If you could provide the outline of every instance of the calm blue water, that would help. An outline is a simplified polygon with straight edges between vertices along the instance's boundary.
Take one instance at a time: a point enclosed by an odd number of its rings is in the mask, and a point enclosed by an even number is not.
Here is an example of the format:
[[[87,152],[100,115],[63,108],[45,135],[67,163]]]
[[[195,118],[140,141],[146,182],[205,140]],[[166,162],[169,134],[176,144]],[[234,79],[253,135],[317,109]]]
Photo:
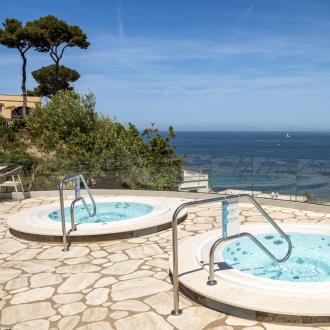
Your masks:
[[[314,234],[293,233],[289,233],[293,246],[292,254],[288,260],[282,263],[277,263],[272,260],[247,237],[241,238],[226,246],[222,253],[225,261],[232,267],[238,269],[243,272],[257,276],[277,280],[300,282],[317,282],[330,281],[330,236]],[[286,241],[278,234],[267,234],[257,235],[257,237],[276,257],[283,257],[286,253],[288,247]]]
[[[82,204],[77,204],[75,208],[75,224],[84,223],[94,223],[111,222],[125,220],[130,219],[144,215],[150,213],[154,208],[150,205],[142,203],[126,202],[105,202],[103,203],[97,203],[97,214],[93,217],[89,217],[88,213]],[[51,212],[48,216],[51,220],[59,222],[61,220],[60,213],[60,209],[55,211]],[[70,222],[70,209],[68,206],[65,210],[65,214],[66,222]],[[92,204],[87,204],[91,211],[92,209]]]
[[[294,160],[298,158],[307,159],[325,159],[330,160],[330,133],[289,133],[290,138],[286,138],[286,133],[280,132],[176,132],[176,137],[172,143],[175,146],[178,153],[190,157],[193,155],[197,155],[221,157],[260,157],[281,158]]]
[[[290,138],[284,132],[177,132],[176,137],[172,142],[178,153],[185,156],[185,168],[191,170],[208,174],[210,187],[215,191],[221,191],[227,189],[237,189],[259,191],[267,193],[275,192],[286,195],[308,195],[313,202],[325,202],[330,200],[330,133],[289,133]]]

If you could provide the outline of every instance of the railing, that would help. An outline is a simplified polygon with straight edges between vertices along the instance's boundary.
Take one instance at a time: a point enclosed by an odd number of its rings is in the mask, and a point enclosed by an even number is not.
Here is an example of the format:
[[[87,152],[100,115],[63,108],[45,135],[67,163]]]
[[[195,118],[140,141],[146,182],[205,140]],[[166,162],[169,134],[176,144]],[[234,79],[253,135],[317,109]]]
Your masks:
[[[213,155],[189,155],[185,163],[185,168],[192,171],[201,172],[209,175],[209,184],[212,188],[214,192],[223,192],[226,194],[231,194],[248,193],[255,197],[270,198],[275,199],[320,204],[330,204],[330,159],[296,159],[261,157],[217,157]]]
[[[78,173],[66,176],[60,181],[59,187],[59,191],[61,212],[61,217],[63,240],[63,251],[69,251],[69,245],[67,239],[67,235],[72,231],[77,230],[76,225],[74,219],[74,211],[76,202],[81,200],[89,216],[91,217],[96,215],[96,203],[83,175]],[[64,187],[65,183],[69,181],[73,181],[74,179],[75,198],[72,202],[70,207],[71,227],[70,231],[68,233],[66,230],[65,212],[64,205]],[[85,197],[80,196],[80,182],[82,182],[85,189],[92,203],[93,207],[93,212],[91,212],[84,198]]]
[[[239,198],[248,198],[258,209],[266,219],[275,229],[288,242],[288,252],[282,259],[278,259],[252,235],[248,233],[241,233],[240,236],[249,236],[263,251],[267,250],[267,254],[274,260],[278,262],[282,262],[288,259],[291,254],[292,248],[292,244],[290,239],[265,211],[254,199],[253,197],[247,194],[239,194],[237,195],[225,196],[208,199],[192,201],[180,205],[173,214],[172,223],[172,234],[173,256],[172,278],[173,286],[173,303],[174,307],[171,313],[173,315],[178,315],[182,314],[182,310],[179,307],[179,285],[178,262],[178,249],[177,220],[181,211],[186,207],[223,201],[228,201]],[[226,239],[231,239],[238,238],[239,234],[219,239],[213,245],[210,252],[210,257],[209,268],[210,272],[208,280],[208,284],[213,285],[217,283],[214,280],[214,252],[217,246]]]

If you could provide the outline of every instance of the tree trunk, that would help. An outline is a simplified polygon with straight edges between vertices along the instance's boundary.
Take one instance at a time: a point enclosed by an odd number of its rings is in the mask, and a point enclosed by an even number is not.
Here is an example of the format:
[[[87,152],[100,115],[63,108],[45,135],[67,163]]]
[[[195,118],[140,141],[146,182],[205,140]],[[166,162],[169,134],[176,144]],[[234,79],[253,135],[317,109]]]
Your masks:
[[[23,99],[23,103],[22,112],[23,118],[27,113],[27,100],[26,81],[26,70],[27,60],[25,56],[25,53],[21,52],[21,56],[23,61],[22,68],[22,83],[21,87]]]
[[[55,63],[56,67],[55,68],[55,78],[56,76],[55,80],[56,92],[60,89],[59,77],[59,73],[60,59],[57,59]]]

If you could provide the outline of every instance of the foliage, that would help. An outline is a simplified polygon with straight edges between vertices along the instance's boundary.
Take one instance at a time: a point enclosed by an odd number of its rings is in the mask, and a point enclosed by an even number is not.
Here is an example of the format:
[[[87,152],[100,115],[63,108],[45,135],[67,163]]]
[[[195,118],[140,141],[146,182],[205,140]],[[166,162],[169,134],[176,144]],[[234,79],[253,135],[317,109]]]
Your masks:
[[[77,71],[61,65],[59,69],[58,75],[56,76],[56,65],[49,65],[49,66],[41,68],[32,72],[33,78],[38,82],[38,86],[34,89],[30,95],[36,95],[50,97],[60,90],[65,89],[69,90],[73,90],[71,83],[79,79],[80,75]]]
[[[34,30],[27,26],[23,26],[22,22],[16,19],[6,19],[4,23],[3,22],[4,29],[0,29],[0,44],[8,48],[17,49],[22,59],[22,81],[21,86],[23,97],[23,115],[27,114],[26,113],[27,98],[26,97],[26,71],[27,61],[26,54],[33,46],[34,41],[38,38]]]
[[[44,68],[42,68],[34,72],[33,76],[39,84],[38,88],[33,92],[42,95],[51,96],[61,89],[70,89],[70,82],[73,82],[79,79],[79,73],[76,71],[60,65],[60,62],[67,48],[78,47],[82,49],[87,49],[90,44],[87,39],[87,36],[78,25],[70,25],[54,16],[48,15],[27,23],[27,26],[38,35],[38,38],[34,38],[33,46],[36,51],[49,53],[49,54],[55,65]]]
[[[176,155],[174,149],[170,145],[170,140],[175,136],[172,127],[166,136],[162,136],[154,126],[147,129],[141,134],[133,124],[123,125],[108,117],[95,113],[95,100],[93,95],[89,94],[81,96],[71,91],[62,91],[58,92],[46,105],[36,110],[32,115],[27,117],[26,130],[29,135],[29,141],[27,149],[37,161],[30,174],[30,186],[39,189],[54,189],[60,177],[69,173],[78,171],[83,173],[89,178],[89,182],[92,186],[100,188],[122,188],[172,190],[177,190],[178,184],[181,180],[182,166],[182,159]]]

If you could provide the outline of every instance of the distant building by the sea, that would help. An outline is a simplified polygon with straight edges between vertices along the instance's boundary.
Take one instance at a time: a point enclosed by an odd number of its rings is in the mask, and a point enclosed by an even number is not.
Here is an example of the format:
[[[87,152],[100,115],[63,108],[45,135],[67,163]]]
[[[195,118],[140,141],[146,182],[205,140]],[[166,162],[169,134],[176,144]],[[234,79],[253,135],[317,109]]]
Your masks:
[[[23,106],[23,96],[21,95],[14,95],[0,94],[0,116],[4,117],[5,119],[10,120],[14,117],[17,116],[22,116],[23,110],[22,112]],[[37,108],[37,106],[41,104],[41,97],[35,96],[27,96],[27,114],[30,114],[29,113]]]
[[[179,189],[180,191],[191,192],[201,192],[208,193],[210,192],[208,180],[208,174],[192,171],[184,170],[183,177],[183,181],[180,185]]]

